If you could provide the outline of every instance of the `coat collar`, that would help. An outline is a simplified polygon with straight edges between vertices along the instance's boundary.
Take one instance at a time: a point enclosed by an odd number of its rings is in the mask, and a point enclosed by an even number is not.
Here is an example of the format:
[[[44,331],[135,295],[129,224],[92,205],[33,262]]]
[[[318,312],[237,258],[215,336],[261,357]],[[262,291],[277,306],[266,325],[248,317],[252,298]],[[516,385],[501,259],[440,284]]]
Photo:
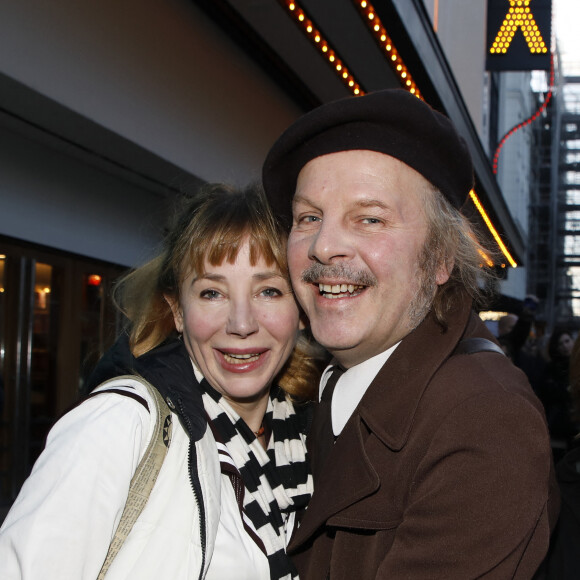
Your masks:
[[[290,553],[307,540],[330,518],[342,510],[376,491],[380,484],[380,479],[365,452],[365,437],[372,431],[385,445],[394,450],[400,450],[406,443],[418,404],[431,378],[453,351],[464,334],[471,313],[471,300],[467,295],[454,306],[453,319],[444,333],[431,312],[422,323],[402,341],[372,382],[338,439],[328,459],[323,475],[315,484],[315,491],[305,515],[288,548]]]

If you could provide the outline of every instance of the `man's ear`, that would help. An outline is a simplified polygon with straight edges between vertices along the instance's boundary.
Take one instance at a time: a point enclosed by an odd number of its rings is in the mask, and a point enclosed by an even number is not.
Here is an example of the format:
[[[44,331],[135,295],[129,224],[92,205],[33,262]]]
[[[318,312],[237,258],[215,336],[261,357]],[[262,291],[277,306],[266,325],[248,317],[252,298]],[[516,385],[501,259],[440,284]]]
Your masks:
[[[450,259],[442,262],[438,267],[436,273],[436,284],[441,285],[445,284],[449,279],[454,266],[454,259]]]
[[[164,294],[164,298],[168,304],[172,312],[176,329],[178,333],[183,333],[183,315],[181,307],[177,298],[168,294]]]

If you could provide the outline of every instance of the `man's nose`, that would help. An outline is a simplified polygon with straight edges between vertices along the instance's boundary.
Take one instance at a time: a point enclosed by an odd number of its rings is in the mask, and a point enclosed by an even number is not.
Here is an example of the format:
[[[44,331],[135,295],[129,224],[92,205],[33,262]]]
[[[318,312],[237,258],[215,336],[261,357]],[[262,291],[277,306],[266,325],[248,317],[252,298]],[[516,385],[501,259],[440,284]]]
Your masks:
[[[316,233],[309,248],[308,256],[312,260],[326,264],[349,258],[353,252],[352,247],[348,233],[341,225],[328,219],[327,221],[323,220],[319,229]]]
[[[231,304],[226,329],[226,334],[236,335],[242,338],[245,338],[257,332],[259,328],[258,322],[251,304],[250,299],[234,301]]]

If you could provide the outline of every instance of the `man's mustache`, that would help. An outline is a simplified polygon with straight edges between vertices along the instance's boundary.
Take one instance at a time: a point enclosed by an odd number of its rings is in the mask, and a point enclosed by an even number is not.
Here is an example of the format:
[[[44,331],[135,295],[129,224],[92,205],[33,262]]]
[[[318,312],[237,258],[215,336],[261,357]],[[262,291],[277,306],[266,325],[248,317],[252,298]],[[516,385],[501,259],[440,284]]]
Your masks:
[[[341,283],[364,286],[374,286],[378,283],[376,277],[370,272],[366,270],[355,270],[344,264],[326,265],[318,263],[312,263],[302,274],[302,282],[309,283],[317,284],[321,279],[329,278],[339,280]]]

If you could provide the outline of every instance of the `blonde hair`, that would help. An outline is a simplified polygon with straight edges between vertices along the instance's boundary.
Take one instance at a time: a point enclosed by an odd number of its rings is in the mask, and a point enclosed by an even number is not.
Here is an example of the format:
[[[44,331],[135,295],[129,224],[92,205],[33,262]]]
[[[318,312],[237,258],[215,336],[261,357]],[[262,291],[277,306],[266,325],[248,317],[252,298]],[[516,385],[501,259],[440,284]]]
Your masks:
[[[286,255],[287,233],[275,219],[260,187],[254,185],[241,190],[222,184],[211,184],[202,187],[194,197],[183,199],[183,207],[165,239],[161,254],[143,266],[131,272],[119,281],[115,290],[116,303],[130,322],[130,344],[134,355],[138,356],[150,351],[176,332],[173,315],[165,295],[179,301],[181,283],[192,272],[203,274],[206,261],[213,265],[219,265],[225,260],[233,264],[244,242],[249,241],[250,262],[253,266],[261,257],[270,265],[275,265],[284,276],[288,278],[288,268]],[[288,394],[301,399],[313,399],[319,373],[320,353],[313,342],[302,335],[278,379],[280,385]]]

